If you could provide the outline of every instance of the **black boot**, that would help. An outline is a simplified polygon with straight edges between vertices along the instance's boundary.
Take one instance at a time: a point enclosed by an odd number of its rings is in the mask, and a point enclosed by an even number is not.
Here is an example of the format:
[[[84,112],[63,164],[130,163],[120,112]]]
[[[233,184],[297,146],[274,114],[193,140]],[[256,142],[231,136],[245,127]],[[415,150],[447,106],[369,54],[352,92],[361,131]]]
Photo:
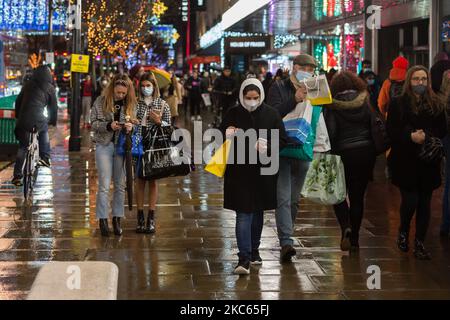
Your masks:
[[[149,210],[147,218],[147,221],[145,229],[145,233],[147,234],[151,234],[155,233],[154,216],[154,210]]]
[[[138,210],[137,217],[137,224],[136,233],[144,233],[145,231],[145,220],[144,211],[142,210]]]
[[[113,217],[113,221],[112,219],[113,224],[114,234],[118,236],[121,236],[122,234],[122,230],[120,222],[120,217]]]
[[[351,239],[352,233],[351,228],[346,228],[342,233],[340,247],[342,251],[349,251],[351,247]]]
[[[400,232],[398,238],[397,243],[398,247],[401,251],[406,253],[407,252],[409,251],[408,236],[408,234],[404,232]]]
[[[109,237],[109,230],[108,223],[108,219],[99,219],[99,225],[102,237]]]
[[[359,247],[360,249],[359,242],[359,233],[352,231],[350,239],[351,246],[350,248],[350,252],[356,253],[359,252]]]
[[[419,260],[431,260],[431,254],[426,250],[422,241],[415,239],[415,246],[414,253],[415,257]]]

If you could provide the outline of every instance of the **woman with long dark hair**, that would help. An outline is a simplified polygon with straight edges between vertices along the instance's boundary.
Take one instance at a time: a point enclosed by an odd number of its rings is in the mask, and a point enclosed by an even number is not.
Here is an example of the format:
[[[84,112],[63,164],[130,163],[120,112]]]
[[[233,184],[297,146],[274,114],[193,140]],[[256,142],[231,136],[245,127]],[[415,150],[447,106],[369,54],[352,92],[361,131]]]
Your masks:
[[[392,172],[392,181],[401,191],[401,203],[400,212],[401,222],[397,244],[399,249],[404,252],[409,251],[409,236],[411,220],[416,212],[416,227],[414,255],[417,259],[424,260],[431,259],[431,254],[423,247],[430,219],[432,192],[441,185],[441,156],[434,159],[427,159],[422,156],[425,145],[444,137],[447,132],[446,118],[443,105],[432,91],[429,70],[422,66],[415,66],[408,71],[402,94],[399,98],[393,100],[390,105],[387,126],[388,133],[392,142],[392,148],[388,159]]]
[[[342,230],[341,247],[343,251],[357,251],[359,247],[359,233],[364,211],[364,199],[369,180],[371,179],[376,157],[376,152],[371,132],[371,108],[366,83],[354,73],[343,71],[334,76],[330,86],[333,98],[333,104],[325,108],[325,118],[332,149],[332,153],[341,156],[345,169],[345,175],[349,201],[346,200],[334,206],[334,210]]]
[[[171,114],[169,105],[164,100],[160,98],[160,91],[158,87],[156,79],[152,73],[144,73],[140,78],[138,91],[139,95],[137,110],[137,118],[139,125],[137,126],[138,134],[142,135],[143,127],[149,128],[154,125],[171,125]],[[137,225],[136,232],[151,234],[155,232],[155,213],[158,194],[158,186],[156,180],[147,180],[139,176],[139,170],[136,170],[138,174],[136,180],[135,188],[137,207]],[[148,198],[148,208],[147,221],[145,221],[144,210],[144,201],[145,189],[148,184],[149,189]]]

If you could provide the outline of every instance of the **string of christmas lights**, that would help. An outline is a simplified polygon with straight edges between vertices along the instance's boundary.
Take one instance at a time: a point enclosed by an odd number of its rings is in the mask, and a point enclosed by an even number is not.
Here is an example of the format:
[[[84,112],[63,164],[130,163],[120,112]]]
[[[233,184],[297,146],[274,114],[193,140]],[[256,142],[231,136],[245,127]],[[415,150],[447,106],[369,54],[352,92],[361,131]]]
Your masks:
[[[86,10],[83,15],[88,26],[88,49],[95,55],[100,55],[107,52],[113,54],[117,52],[121,49],[126,49],[133,43],[139,43],[139,40],[143,33],[152,4],[149,0],[135,1],[126,5],[135,5],[134,10],[122,11],[123,1],[116,1],[96,0],[87,0]]]
[[[360,13],[364,10],[364,0],[314,0],[313,5],[313,16],[316,21],[321,21],[327,18],[336,18],[341,17],[345,14],[346,15]]]
[[[48,13],[49,2],[54,0],[0,0],[0,30],[30,33],[48,31]],[[55,30],[62,32],[65,30],[66,18],[66,11],[64,8],[56,7],[53,14],[53,26]]]

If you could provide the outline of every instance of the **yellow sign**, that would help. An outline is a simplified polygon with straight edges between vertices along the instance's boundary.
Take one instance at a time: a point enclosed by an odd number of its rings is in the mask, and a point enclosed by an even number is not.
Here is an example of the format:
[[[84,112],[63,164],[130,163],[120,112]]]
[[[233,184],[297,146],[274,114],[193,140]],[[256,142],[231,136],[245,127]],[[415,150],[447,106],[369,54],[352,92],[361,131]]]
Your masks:
[[[73,54],[71,56],[71,72],[86,73],[90,72],[89,71],[89,55],[85,55]]]

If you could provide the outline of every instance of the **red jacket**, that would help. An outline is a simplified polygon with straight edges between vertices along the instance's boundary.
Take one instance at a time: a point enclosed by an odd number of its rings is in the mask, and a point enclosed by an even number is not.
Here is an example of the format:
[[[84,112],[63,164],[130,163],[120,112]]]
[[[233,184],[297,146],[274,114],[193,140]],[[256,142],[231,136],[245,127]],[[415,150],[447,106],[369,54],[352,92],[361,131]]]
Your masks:
[[[405,81],[408,68],[409,64],[408,60],[402,57],[399,57],[393,61],[393,67],[390,72],[389,79],[385,80],[381,89],[378,99],[378,107],[383,114],[386,114],[388,106],[390,102],[390,97],[391,81]]]
[[[92,89],[93,91],[92,81],[85,81],[83,85],[83,97],[92,97]]]

